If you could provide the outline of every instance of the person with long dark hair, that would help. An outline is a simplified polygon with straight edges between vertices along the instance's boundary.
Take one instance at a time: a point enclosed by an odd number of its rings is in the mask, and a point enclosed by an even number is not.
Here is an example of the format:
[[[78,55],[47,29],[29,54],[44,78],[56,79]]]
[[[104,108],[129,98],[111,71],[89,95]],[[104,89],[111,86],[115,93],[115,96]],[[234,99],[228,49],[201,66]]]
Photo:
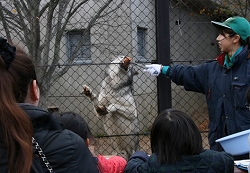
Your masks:
[[[125,173],[140,173],[149,172],[153,173],[164,172],[198,172],[202,173],[213,172],[225,172],[225,173],[234,171],[234,160],[232,155],[222,151],[221,152],[207,149],[206,151],[202,145],[202,138],[200,132],[198,128],[189,115],[181,111],[173,109],[167,109],[158,115],[153,123],[150,135],[150,141],[151,145],[152,155],[149,156],[148,154],[141,151],[135,152],[130,158],[125,168]]]
[[[83,139],[71,131],[62,129],[58,121],[55,120],[51,114],[38,106],[40,95],[38,83],[34,65],[32,61],[24,51],[9,44],[6,39],[0,38],[0,167],[1,173],[17,173],[40,172],[54,172],[58,173],[67,172],[81,173],[98,172],[94,160]]]

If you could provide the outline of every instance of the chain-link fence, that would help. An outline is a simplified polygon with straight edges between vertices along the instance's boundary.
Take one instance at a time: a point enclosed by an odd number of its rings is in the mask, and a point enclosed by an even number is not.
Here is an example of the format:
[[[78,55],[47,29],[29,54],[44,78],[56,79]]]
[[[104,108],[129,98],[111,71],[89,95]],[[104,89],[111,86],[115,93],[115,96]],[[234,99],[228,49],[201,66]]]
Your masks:
[[[169,22],[169,30],[163,32],[170,32],[170,46],[165,48],[170,52],[170,63],[188,64],[196,65],[216,58],[219,52],[215,39],[217,35],[216,29],[211,25],[211,20],[221,21],[230,16],[237,14],[248,17],[249,10],[248,6],[249,2],[245,0],[245,6],[241,1],[227,0],[173,0],[164,8],[169,9],[169,20],[156,14],[156,1],[146,0],[94,0],[90,1],[64,0],[45,1],[14,0],[0,1],[1,35],[24,47],[31,55],[36,65],[41,89],[41,106],[50,110],[59,112],[72,111],[80,113],[89,124],[96,139],[94,145],[96,154],[112,155],[115,149],[109,139],[115,139],[128,136],[138,137],[140,149],[150,153],[149,133],[153,122],[158,113],[157,78],[144,73],[144,65],[153,62],[158,62],[157,57],[159,53],[157,48],[158,40],[156,31],[159,22]],[[120,97],[112,93],[105,92],[107,85],[111,85],[116,79],[109,80],[103,84],[107,77],[116,72],[113,67],[108,71],[109,65],[119,54],[134,58],[128,69],[139,73],[128,77],[133,80],[129,83],[124,74],[118,75],[120,88],[124,85],[131,88],[130,97],[134,99],[134,108],[137,112],[132,112],[140,130],[132,132],[128,130],[111,129],[111,132],[104,128],[105,122],[102,116],[97,116],[96,110],[93,105],[93,101],[81,93],[84,85],[89,86],[95,94],[106,93],[106,108],[115,101],[117,103],[128,96]],[[207,137],[208,113],[204,95],[192,92],[186,92],[182,87],[171,83],[171,96],[165,96],[166,100],[171,99],[173,108],[179,109],[190,114],[200,129],[204,140],[204,147],[208,149]],[[116,145],[131,145],[131,141],[124,138]],[[128,120],[126,112],[122,114],[118,108],[116,112]],[[117,126],[121,123],[119,118],[112,122]],[[117,89],[111,87],[113,92],[119,93]],[[127,129],[135,128],[128,124]],[[114,63],[120,66],[120,62]]]

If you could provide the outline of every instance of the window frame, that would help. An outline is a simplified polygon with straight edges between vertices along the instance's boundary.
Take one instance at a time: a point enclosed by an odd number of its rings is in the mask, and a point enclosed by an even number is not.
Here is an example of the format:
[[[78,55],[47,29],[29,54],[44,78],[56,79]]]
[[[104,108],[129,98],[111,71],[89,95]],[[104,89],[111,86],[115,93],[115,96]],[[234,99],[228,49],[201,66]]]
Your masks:
[[[147,29],[142,27],[137,27],[137,56],[138,62],[145,62],[147,61],[146,54],[146,41]]]
[[[83,43],[81,47],[78,51],[78,55],[79,54],[75,59],[74,57],[73,63],[76,64],[81,64],[92,63],[91,56],[91,47],[90,32],[87,31],[83,29],[84,30],[71,30],[67,32],[67,55],[68,59],[72,56],[74,49],[77,45],[80,40],[80,38],[84,37],[87,38]],[[85,33],[85,37],[84,35]],[[75,46],[72,46],[73,45]]]

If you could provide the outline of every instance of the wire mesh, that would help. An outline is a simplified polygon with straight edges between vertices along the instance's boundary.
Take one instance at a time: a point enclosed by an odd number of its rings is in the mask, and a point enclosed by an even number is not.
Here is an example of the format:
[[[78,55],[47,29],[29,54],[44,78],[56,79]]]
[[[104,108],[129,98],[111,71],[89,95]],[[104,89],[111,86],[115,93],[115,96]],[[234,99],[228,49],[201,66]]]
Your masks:
[[[9,0],[0,2],[0,15],[1,19],[0,30],[3,36],[20,45],[30,53],[35,62],[41,86],[41,106],[50,110],[59,112],[74,111],[81,114],[88,123],[96,139],[94,144],[96,154],[111,155],[115,150],[108,140],[117,136],[108,135],[104,128],[102,119],[97,116],[92,103],[87,97],[81,94],[84,83],[91,87],[94,93],[99,94],[102,86],[102,82],[107,74],[106,70],[113,59],[119,55],[131,56],[133,60],[130,67],[139,73],[133,77],[132,90],[132,96],[135,101],[139,130],[137,134],[129,134],[125,133],[120,135],[135,135],[139,137],[140,149],[150,154],[151,153],[149,137],[151,126],[158,113],[157,86],[157,78],[148,75],[143,72],[144,65],[149,63],[157,58],[157,43],[156,26],[155,1],[147,0],[114,0],[70,1],[65,0],[55,1],[24,1]],[[170,56],[172,64],[177,63],[191,65],[197,65],[216,58],[219,52],[216,42],[217,33],[210,20],[222,21],[230,16],[237,14],[248,17],[249,13],[248,7],[231,0],[171,0],[169,6],[169,20],[164,18],[162,22],[169,22],[170,42]],[[183,87],[171,84],[172,95],[172,107],[188,113],[193,119],[201,131],[205,148],[210,148],[207,141],[208,121],[208,115],[205,97],[200,93],[186,92]],[[124,144],[129,145],[130,141],[123,140]]]

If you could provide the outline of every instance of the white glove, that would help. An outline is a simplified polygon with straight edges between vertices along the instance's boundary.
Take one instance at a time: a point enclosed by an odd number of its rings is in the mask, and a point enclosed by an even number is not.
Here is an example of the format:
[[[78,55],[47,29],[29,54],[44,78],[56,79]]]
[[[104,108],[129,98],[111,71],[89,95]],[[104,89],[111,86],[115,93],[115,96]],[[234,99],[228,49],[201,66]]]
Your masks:
[[[161,72],[161,70],[163,66],[160,64],[153,64],[149,65],[145,65],[145,69],[142,71],[150,73],[152,76],[158,76]]]

